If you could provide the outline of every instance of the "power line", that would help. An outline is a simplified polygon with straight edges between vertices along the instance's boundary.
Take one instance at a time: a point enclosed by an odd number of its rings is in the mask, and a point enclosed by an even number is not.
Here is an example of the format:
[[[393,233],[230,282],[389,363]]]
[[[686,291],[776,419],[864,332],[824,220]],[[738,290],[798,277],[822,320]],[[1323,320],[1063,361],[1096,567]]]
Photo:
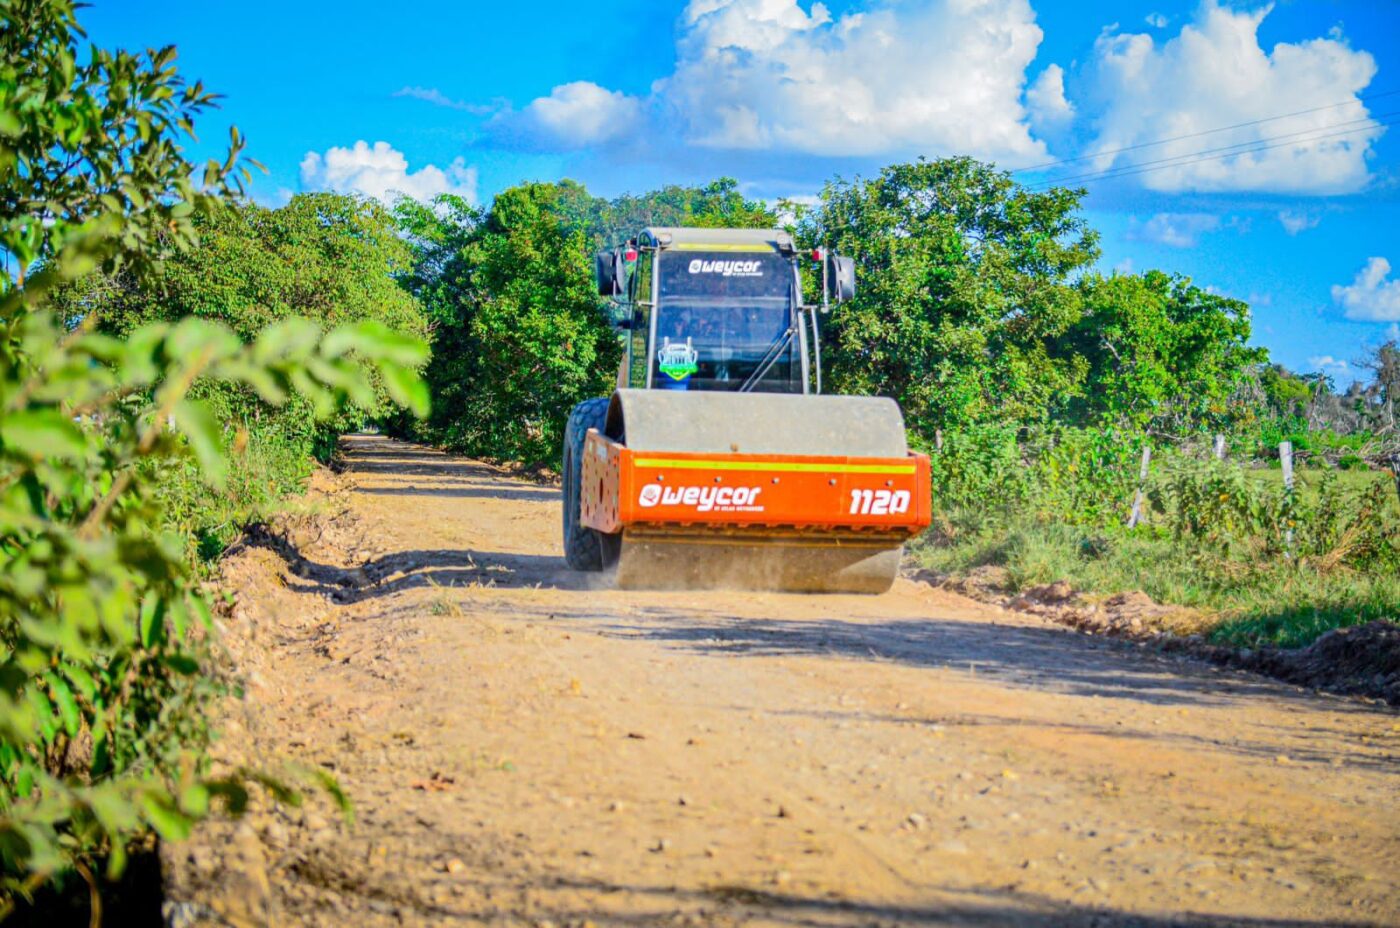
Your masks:
[[[1154,166],[1127,166],[1123,168],[1109,170],[1096,175],[1084,175],[1083,179],[1090,182],[1159,171],[1175,167],[1183,167],[1203,162],[1223,159],[1303,143],[1313,142],[1367,131],[1373,126],[1366,126],[1321,135],[1310,138],[1259,145],[1258,147],[1201,157],[1190,155],[1179,156],[1170,163],[1158,164]],[[1033,190],[1047,189],[1060,185],[1062,180],[1040,182],[1027,186]],[[1393,125],[1395,121],[1377,123],[1378,127]]]
[[[1111,175],[1115,172],[1158,165],[1172,166],[1169,162],[1222,152],[1240,154],[1253,150],[1252,146],[1278,142],[1268,147],[1279,147],[1291,140],[1311,141],[1316,139],[1296,139],[1317,132],[1322,132],[1360,123],[1367,124],[1350,131],[1358,132],[1379,126],[1390,125],[1385,120],[1400,114],[1398,110],[1376,115],[1282,134],[1214,148],[1195,151],[1144,162],[1138,162],[1116,168],[1106,168],[1081,174],[1044,180],[1030,186],[1058,185],[1076,180]]]
[[[1101,152],[1073,157],[1017,169],[1010,173],[1016,174],[1042,170],[1058,166],[1110,155],[1114,155],[1178,141],[1191,139],[1294,117],[1400,94],[1400,88],[1382,92],[1364,95],[1340,102],[1284,114],[1257,119],[1232,125],[1204,130],[1198,132],[1145,142]]]
[[[1368,126],[1319,135],[1312,138],[1261,145],[1257,147],[1204,157],[1180,156],[1169,163],[1165,163],[1154,166],[1127,166],[1106,171],[1096,175],[1083,175],[1083,182],[1091,182],[1164,170],[1175,167],[1183,167],[1209,161],[1222,160],[1239,155],[1255,153],[1302,143],[1306,143],[1363,132],[1372,127]],[[1062,181],[1043,181],[1029,186],[1031,190],[1047,189],[1060,185]],[[1378,123],[1379,126],[1388,126],[1394,124],[1393,122]]]

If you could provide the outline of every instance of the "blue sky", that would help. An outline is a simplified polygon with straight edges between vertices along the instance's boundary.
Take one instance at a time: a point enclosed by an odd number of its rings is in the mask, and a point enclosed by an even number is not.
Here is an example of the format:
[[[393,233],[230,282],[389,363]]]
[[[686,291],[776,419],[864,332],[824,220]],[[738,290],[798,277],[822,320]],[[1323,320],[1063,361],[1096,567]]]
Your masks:
[[[213,153],[231,121],[249,137],[251,154],[268,168],[254,179],[253,196],[273,204],[305,188],[429,196],[449,189],[484,201],[513,182],[573,177],[601,196],[734,175],[752,197],[811,196],[828,177],[875,174],[882,165],[923,155],[971,154],[1014,170],[1028,184],[1069,177],[1089,188],[1085,211],[1103,236],[1101,269],[1169,269],[1254,306],[1255,340],[1295,370],[1326,370],[1345,386],[1367,346],[1400,335],[1400,3],[1286,0],[1273,3],[1127,2],[1095,5],[1049,0],[660,0],[603,4],[422,2],[397,8],[363,2],[199,4],[161,0],[96,0],[82,18],[94,42],[130,47],[177,44],[183,71],[225,96],[222,110],[203,125],[204,152]]]

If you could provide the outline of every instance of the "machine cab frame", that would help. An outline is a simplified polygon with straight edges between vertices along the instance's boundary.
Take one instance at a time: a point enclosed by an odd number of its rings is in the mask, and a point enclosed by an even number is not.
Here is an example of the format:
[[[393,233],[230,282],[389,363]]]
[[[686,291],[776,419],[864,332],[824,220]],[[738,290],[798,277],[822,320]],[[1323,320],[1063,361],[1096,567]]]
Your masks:
[[[823,277],[822,304],[807,306],[803,301],[801,262],[790,234],[784,231],[650,227],[621,249],[598,254],[599,291],[617,304],[620,328],[627,329],[626,350],[617,381],[618,388],[807,394],[821,392],[819,312],[854,293],[850,260],[815,251]]]

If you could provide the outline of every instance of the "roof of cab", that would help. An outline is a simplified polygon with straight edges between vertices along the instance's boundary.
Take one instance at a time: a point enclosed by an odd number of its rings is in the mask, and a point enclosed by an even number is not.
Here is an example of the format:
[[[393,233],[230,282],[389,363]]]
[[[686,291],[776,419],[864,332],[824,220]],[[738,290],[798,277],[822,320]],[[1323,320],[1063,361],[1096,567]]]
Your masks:
[[[739,250],[750,251],[784,250],[792,248],[792,237],[784,230],[674,227],[648,227],[642,231],[640,240],[643,245],[659,244],[663,247],[685,250]]]

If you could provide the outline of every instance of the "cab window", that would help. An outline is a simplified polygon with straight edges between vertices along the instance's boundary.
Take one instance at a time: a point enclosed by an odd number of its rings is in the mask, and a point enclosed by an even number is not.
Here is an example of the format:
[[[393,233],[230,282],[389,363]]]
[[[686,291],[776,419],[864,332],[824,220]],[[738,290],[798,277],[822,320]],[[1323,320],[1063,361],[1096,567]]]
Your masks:
[[[629,280],[629,299],[633,314],[633,322],[628,341],[628,387],[641,389],[647,387],[646,374],[648,366],[647,349],[650,325],[652,290],[652,263],[656,253],[652,251],[642,251]]]
[[[657,344],[652,351],[663,361],[654,366],[653,388],[723,391],[803,392],[798,339],[789,336],[793,323],[792,299],[793,273],[789,260],[774,252],[667,251],[660,254],[660,305],[657,309]]]

